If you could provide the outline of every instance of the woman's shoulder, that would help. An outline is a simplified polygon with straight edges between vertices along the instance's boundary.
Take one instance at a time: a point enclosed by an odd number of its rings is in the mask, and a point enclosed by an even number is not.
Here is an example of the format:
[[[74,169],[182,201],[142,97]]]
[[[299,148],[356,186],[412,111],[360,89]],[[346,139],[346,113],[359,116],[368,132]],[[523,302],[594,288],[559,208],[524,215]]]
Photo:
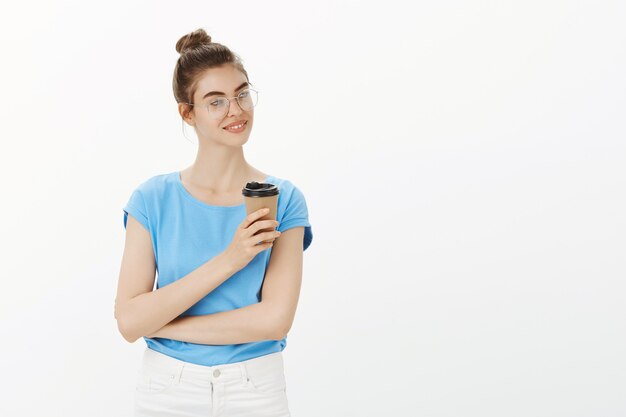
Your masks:
[[[285,189],[286,190],[290,190],[297,187],[292,180],[282,177],[273,175],[269,175],[269,183],[275,184],[279,186],[279,188]]]
[[[163,192],[170,186],[174,183],[175,178],[174,175],[177,175],[177,171],[172,172],[162,173],[153,175],[147,178],[140,182],[136,185],[135,189],[139,191],[145,195],[150,195],[159,194]]]
[[[278,176],[273,176],[273,175],[269,178],[269,182],[274,184],[278,186],[279,190],[279,206],[287,205],[291,202],[295,200],[305,200],[304,194],[300,187],[298,183],[293,180]]]

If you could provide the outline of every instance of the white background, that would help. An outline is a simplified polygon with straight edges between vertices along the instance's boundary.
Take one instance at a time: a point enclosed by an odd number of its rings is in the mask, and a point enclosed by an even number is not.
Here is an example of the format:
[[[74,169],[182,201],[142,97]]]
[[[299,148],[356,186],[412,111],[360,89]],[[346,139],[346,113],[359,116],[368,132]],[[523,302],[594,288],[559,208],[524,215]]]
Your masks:
[[[263,171],[290,180],[305,193],[314,239],[306,253],[301,303],[283,355],[292,416],[508,416],[626,416],[625,309],[626,187],[626,7],[623,1],[543,1],[346,2],[101,2],[67,1],[3,3],[0,13],[2,64],[0,112],[1,250],[0,362],[3,416],[130,416],[143,339],[129,345],[119,333],[112,313],[124,241],[123,208],[133,189],[146,178],[189,166],[197,151],[192,128],[183,132],[171,86],[178,38],[200,27],[239,54],[260,93],[253,130],[244,151],[249,163]]]

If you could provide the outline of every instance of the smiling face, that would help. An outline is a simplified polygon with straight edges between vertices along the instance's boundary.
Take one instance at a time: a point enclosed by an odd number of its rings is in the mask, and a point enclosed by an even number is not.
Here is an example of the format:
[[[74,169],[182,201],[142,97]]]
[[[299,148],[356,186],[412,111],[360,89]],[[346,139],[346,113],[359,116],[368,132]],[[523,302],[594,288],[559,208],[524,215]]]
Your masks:
[[[192,111],[185,119],[189,124],[193,125],[200,140],[208,139],[227,145],[242,145],[248,140],[253,123],[254,109],[244,110],[240,107],[235,98],[243,90],[250,87],[244,74],[230,65],[226,65],[210,69],[200,76],[194,95]],[[219,114],[219,101],[225,97],[230,98],[230,106],[226,101],[226,107],[222,115],[216,118],[213,114]],[[234,130],[226,129],[227,125],[237,124],[242,121],[246,122],[241,129]],[[179,107],[179,111],[184,111],[182,103]]]

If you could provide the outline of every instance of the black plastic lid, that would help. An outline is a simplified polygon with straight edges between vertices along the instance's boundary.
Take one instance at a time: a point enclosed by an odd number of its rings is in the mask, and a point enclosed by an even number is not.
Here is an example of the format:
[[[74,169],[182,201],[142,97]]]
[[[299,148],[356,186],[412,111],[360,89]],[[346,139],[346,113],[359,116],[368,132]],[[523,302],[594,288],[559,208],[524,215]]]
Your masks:
[[[254,181],[247,183],[245,188],[242,189],[242,194],[247,197],[266,197],[280,194],[277,185],[269,183],[261,183]]]

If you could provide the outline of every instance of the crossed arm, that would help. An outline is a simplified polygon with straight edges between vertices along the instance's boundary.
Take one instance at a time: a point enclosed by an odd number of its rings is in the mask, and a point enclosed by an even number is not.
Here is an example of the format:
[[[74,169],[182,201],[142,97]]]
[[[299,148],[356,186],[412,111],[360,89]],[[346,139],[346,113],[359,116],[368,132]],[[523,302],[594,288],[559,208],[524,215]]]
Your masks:
[[[262,300],[258,303],[232,310],[207,315],[179,317],[146,337],[152,338],[156,337],[165,338],[193,343],[220,345],[245,343],[266,340],[280,340],[287,336],[294,319],[301,287],[303,264],[303,248],[304,226],[297,226],[285,231],[275,240],[262,287]]]

